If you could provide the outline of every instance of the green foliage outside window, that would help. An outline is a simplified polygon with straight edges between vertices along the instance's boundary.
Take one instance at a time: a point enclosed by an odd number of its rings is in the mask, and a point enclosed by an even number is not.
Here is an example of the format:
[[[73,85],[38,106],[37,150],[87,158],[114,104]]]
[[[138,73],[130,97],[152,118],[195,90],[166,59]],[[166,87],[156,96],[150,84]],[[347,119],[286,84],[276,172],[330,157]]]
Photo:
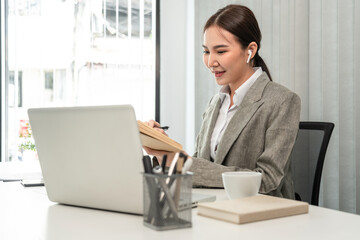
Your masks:
[[[30,150],[36,152],[36,148],[32,138],[32,132],[29,124],[28,121],[20,130],[20,132],[19,136],[21,140],[22,138],[22,142],[19,146],[19,151],[22,152],[26,150]]]

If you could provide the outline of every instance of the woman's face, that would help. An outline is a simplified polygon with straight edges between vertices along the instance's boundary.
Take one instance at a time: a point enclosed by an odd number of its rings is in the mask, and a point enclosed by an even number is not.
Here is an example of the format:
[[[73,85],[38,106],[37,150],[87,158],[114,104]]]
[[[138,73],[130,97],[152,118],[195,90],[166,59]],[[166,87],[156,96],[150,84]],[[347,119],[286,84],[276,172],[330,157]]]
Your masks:
[[[248,59],[247,49],[243,49],[240,43],[237,41],[235,36],[229,32],[217,26],[210,26],[204,33],[204,38],[203,45],[204,51],[203,58],[204,64],[208,67],[215,77],[218,85],[229,85],[231,90],[235,90],[240,86],[252,75],[253,71],[249,64],[247,64],[247,57]]]

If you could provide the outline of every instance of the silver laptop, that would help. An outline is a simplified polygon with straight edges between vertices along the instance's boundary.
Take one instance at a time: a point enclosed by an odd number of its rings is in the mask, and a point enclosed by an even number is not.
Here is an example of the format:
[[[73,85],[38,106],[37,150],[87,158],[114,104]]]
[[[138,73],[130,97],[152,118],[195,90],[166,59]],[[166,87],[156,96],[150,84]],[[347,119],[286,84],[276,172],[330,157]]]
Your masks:
[[[141,172],[143,172],[141,143],[134,111],[130,104],[120,106],[105,106],[29,109],[28,113],[48,196],[51,201],[65,204],[139,214],[143,213],[142,179]]]
[[[28,110],[29,119],[38,154],[44,180],[48,196],[51,201],[71,205],[131,213],[143,214],[143,188],[141,172],[144,171],[142,161],[142,147],[134,111],[131,105],[116,106],[73,107],[61,108],[41,108]],[[202,201],[214,201],[216,197],[211,195],[196,194],[192,196],[193,206]]]

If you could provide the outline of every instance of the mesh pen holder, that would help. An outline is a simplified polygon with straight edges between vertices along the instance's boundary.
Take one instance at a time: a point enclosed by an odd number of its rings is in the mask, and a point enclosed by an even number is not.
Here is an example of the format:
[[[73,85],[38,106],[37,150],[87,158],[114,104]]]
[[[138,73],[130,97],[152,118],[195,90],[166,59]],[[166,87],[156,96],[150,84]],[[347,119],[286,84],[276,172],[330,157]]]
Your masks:
[[[168,177],[166,174],[153,174],[143,173],[143,186],[144,195],[143,193],[144,215],[144,225],[159,231],[166,230],[191,227],[192,226],[191,219],[192,200],[191,196],[192,184],[192,175],[188,174],[180,175],[182,174],[176,174]]]

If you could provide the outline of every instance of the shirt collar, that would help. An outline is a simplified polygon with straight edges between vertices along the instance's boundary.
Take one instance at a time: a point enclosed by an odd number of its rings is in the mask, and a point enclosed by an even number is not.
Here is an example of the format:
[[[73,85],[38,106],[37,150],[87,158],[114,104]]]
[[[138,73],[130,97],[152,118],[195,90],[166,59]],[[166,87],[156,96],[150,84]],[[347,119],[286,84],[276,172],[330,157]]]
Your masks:
[[[234,99],[233,97],[234,105],[235,105],[239,106],[243,99],[245,95],[250,88],[257,79],[262,73],[263,72],[261,67],[255,67],[254,70],[255,71],[250,78],[245,81],[239,88],[235,90]],[[219,92],[220,98],[222,102],[226,96],[229,96],[230,98],[229,92],[230,94],[230,89],[229,85],[226,85],[222,86]]]

